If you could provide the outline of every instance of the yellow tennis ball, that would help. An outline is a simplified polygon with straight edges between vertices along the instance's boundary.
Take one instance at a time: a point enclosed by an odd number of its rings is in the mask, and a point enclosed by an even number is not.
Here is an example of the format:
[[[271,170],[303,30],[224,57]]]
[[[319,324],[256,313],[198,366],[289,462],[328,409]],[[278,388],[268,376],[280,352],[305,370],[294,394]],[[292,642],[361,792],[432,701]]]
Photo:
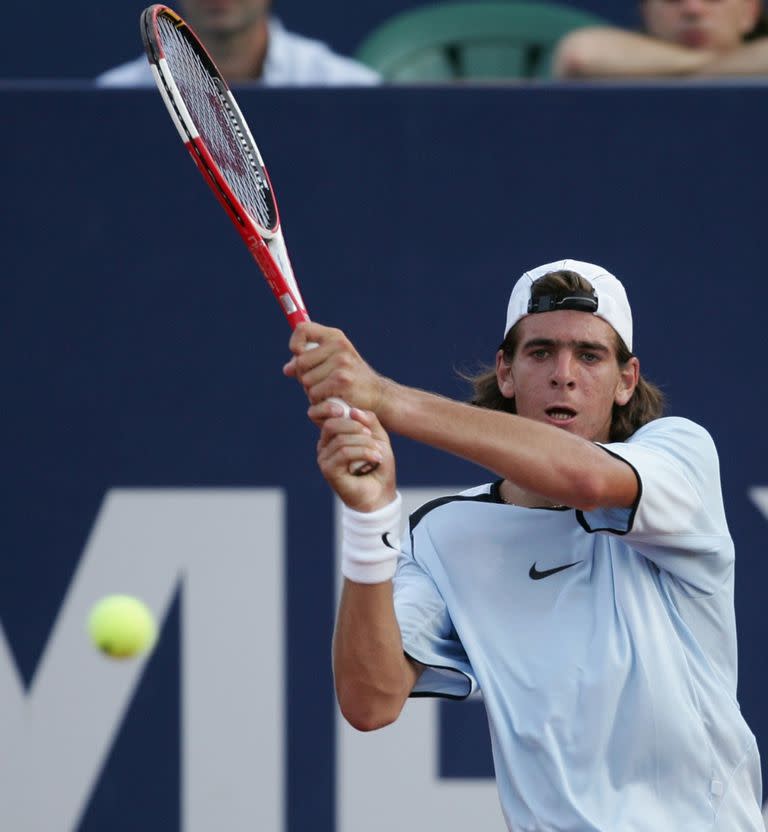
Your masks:
[[[157,635],[157,627],[153,614],[141,600],[127,595],[111,595],[100,600],[92,607],[88,621],[88,631],[95,646],[108,656],[119,659],[132,657],[151,649],[154,645]]]

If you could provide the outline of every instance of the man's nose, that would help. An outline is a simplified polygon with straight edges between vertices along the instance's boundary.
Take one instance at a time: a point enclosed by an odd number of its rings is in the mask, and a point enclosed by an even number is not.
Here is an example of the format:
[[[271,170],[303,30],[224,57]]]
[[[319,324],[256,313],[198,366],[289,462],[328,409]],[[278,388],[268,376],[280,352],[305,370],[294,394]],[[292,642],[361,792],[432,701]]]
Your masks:
[[[557,354],[552,370],[550,381],[551,387],[573,387],[575,383],[575,358],[569,351],[562,351]]]
[[[702,13],[706,4],[707,0],[680,0],[681,4],[681,12],[687,17],[699,17]]]

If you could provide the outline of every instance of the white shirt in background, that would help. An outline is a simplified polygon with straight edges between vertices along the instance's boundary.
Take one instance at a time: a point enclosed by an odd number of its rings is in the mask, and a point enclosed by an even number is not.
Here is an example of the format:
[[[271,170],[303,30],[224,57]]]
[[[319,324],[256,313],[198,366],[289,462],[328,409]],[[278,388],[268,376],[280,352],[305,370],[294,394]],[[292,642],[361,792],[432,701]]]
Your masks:
[[[267,86],[298,85],[317,86],[372,85],[380,83],[380,76],[375,71],[352,59],[336,54],[325,43],[287,31],[278,19],[270,18],[268,25],[268,43],[262,77],[253,81]],[[145,87],[155,86],[147,58],[142,55],[137,58],[106,71],[95,79],[96,86],[115,88]]]

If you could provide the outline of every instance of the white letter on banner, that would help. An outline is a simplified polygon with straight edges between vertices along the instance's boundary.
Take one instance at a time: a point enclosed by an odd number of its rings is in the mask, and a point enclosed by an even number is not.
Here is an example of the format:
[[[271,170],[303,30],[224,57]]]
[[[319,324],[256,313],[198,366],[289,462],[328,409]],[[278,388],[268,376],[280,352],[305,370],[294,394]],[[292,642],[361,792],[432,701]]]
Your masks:
[[[756,486],[749,489],[749,496],[768,521],[768,487],[758,487]],[[768,801],[766,801],[763,806],[762,814],[765,827],[768,831]]]
[[[506,829],[493,779],[440,779],[438,754],[439,746],[439,700],[420,698],[408,701],[396,723],[378,731],[363,733],[356,731],[337,713],[337,804],[338,832],[388,832],[402,828],[405,818],[409,829],[438,829],[442,832],[464,832],[468,829],[479,829],[485,832],[501,832]],[[459,491],[447,487],[443,489],[427,488],[402,489],[404,517],[430,499]],[[337,575],[340,576],[340,503],[336,502],[336,547]],[[342,583],[338,579],[336,596]]]
[[[213,829],[283,830],[284,784],[284,689],[283,496],[278,489],[114,489],[106,497],[26,694],[4,633],[0,628],[0,785],[0,829],[63,832],[77,827],[143,672],[146,660],[118,662],[104,658],[90,645],[85,629],[89,608],[100,596],[118,592],[142,597],[162,622],[177,590],[181,589],[182,826],[185,832],[209,832]]]

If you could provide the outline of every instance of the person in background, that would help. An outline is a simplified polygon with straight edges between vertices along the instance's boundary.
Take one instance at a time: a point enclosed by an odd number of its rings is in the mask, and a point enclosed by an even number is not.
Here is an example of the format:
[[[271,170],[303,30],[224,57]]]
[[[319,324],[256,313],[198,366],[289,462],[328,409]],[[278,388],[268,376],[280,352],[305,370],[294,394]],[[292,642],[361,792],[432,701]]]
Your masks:
[[[553,64],[553,75],[562,78],[614,78],[747,76],[768,74],[768,24],[761,0],[639,0],[644,32],[634,32],[612,27],[587,27],[570,32],[558,43]]]
[[[293,85],[373,85],[380,81],[379,75],[373,70],[349,58],[336,54],[324,43],[287,31],[278,19],[271,15],[271,0],[180,0],[179,11],[204,43],[228,83],[255,82],[270,86]],[[95,79],[99,87],[130,87],[153,86],[154,82],[145,55],[106,71]]]

